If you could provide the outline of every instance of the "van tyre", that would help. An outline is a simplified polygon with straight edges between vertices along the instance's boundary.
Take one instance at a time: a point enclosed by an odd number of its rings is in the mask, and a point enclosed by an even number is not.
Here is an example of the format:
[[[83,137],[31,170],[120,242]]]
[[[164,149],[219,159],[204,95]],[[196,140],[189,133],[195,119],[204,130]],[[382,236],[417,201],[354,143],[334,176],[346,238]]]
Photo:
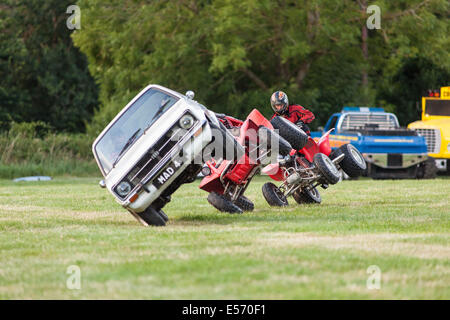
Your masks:
[[[167,215],[160,209],[158,212],[158,214],[162,217],[165,222],[168,222],[169,219]]]
[[[365,171],[367,167],[365,160],[361,153],[351,144],[345,144],[331,153],[330,158],[333,159],[342,154],[344,154],[344,158],[342,160],[339,164],[343,171],[351,178],[355,178],[361,176]]]
[[[243,195],[240,195],[234,202],[235,206],[236,205],[244,211],[253,211],[254,209],[254,205],[252,201]]]
[[[269,148],[275,147],[271,145],[272,139],[278,143],[278,153],[283,156],[289,155],[291,151],[293,148],[291,144],[289,142],[279,135],[274,131],[266,127],[261,127],[259,128],[258,133],[260,144],[264,144]]]
[[[299,204],[311,204],[315,203],[320,204],[322,200],[319,192],[316,188],[313,188],[309,189],[303,189],[305,190],[298,189],[294,192],[293,197],[295,201]]]
[[[235,213],[241,214],[243,211],[241,208],[228,199],[223,195],[215,192],[211,192],[208,196],[207,199],[210,204],[218,210],[222,212]]]
[[[284,195],[275,184],[271,183],[265,183],[262,188],[262,191],[263,195],[267,202],[270,206],[280,206],[278,207],[287,206],[289,204],[287,199]]]
[[[319,172],[322,176],[324,181],[322,182],[330,184],[335,184],[340,181],[341,175],[339,171],[329,157],[322,153],[318,153],[314,155],[313,161]]]
[[[288,120],[279,116],[277,116],[270,121],[273,127],[278,130],[280,136],[287,140],[292,146],[296,150],[300,150],[305,146],[308,141],[308,135],[304,131],[294,124]]]
[[[141,219],[149,226],[165,226],[166,222],[164,218],[160,215],[159,211],[155,210],[154,208],[150,206],[144,211],[140,213],[136,213],[139,217]]]
[[[436,178],[437,172],[438,170],[436,166],[435,161],[433,158],[428,157],[428,158],[425,162],[420,163],[417,169],[417,178],[422,179],[432,179]]]

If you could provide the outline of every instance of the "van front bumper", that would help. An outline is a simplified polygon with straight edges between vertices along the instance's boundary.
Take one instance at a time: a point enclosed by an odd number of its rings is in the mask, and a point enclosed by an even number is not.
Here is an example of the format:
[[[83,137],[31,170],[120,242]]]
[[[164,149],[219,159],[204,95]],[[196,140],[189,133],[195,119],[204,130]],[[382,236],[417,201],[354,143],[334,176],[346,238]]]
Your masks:
[[[407,168],[418,164],[428,159],[427,153],[415,154],[410,154],[376,153],[364,153],[363,156],[366,161],[367,162],[382,168],[393,168],[391,169]]]

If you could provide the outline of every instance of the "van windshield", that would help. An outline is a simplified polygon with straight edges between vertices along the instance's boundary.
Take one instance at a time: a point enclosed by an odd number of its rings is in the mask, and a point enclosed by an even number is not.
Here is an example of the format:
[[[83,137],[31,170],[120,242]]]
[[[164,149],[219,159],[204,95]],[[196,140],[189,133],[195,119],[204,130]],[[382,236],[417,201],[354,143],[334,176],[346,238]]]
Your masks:
[[[428,100],[427,98],[426,103],[426,107],[425,112],[427,115],[438,116],[450,116],[450,100]]]
[[[111,126],[96,144],[94,148],[98,159],[106,175],[108,174],[120,158],[133,143],[138,140],[145,130],[153,124],[156,120],[180,99],[160,90],[154,88],[150,88],[133,103]]]

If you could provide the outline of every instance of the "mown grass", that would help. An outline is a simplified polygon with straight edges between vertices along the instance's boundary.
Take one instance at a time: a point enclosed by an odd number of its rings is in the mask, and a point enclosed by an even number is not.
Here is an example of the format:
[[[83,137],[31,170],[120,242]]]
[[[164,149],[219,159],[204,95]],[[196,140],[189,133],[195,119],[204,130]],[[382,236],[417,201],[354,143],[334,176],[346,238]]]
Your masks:
[[[171,220],[165,228],[143,228],[104,191],[97,186],[98,178],[58,178],[49,182],[16,183],[0,179],[0,299],[98,299],[102,298],[195,299],[450,299],[450,208],[450,180],[442,178],[431,180],[375,181],[369,180],[345,181],[322,192],[322,205],[297,206],[292,199],[290,207],[281,209],[269,208],[259,191],[267,178],[259,176],[250,186],[246,194],[255,202],[256,211],[239,215],[219,213],[206,202],[206,193],[197,188],[198,182],[184,186],[173,196],[173,200],[165,209]],[[75,264],[81,268],[81,290],[70,290],[66,287],[67,267]],[[367,270],[372,264],[381,268],[381,289],[369,290],[366,285],[368,277]]]
[[[39,163],[2,164],[0,161],[0,177],[10,179],[28,176],[61,176],[65,175],[70,176],[87,177],[98,173],[99,169],[95,161],[86,161],[74,159],[65,159],[67,160],[44,161]]]

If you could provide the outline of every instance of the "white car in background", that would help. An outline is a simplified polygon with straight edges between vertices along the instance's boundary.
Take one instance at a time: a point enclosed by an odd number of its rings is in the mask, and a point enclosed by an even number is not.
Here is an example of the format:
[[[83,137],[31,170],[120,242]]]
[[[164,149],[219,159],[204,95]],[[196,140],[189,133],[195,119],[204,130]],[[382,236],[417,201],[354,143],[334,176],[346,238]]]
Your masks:
[[[183,184],[194,181],[201,170],[204,162],[203,151],[213,141],[214,129],[221,133],[225,143],[236,140],[221,126],[214,113],[194,100],[194,94],[191,90],[184,95],[159,85],[149,85],[128,103],[123,109],[108,125],[95,140],[92,147],[95,158],[105,179],[99,182],[101,187],[106,187],[119,203],[144,225],[164,226],[169,219],[162,209],[170,200],[170,196]]]

